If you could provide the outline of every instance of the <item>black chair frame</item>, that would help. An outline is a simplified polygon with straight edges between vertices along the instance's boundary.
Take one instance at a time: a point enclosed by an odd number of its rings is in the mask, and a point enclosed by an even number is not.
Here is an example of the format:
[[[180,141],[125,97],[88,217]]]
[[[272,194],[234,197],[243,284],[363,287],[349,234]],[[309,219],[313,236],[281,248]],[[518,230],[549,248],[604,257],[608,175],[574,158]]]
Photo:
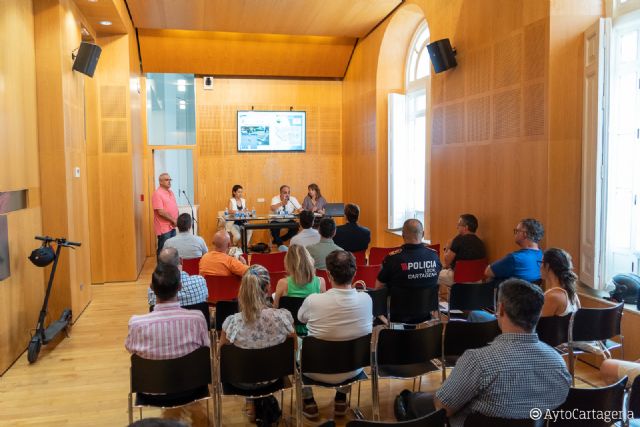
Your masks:
[[[283,343],[271,347],[259,349],[243,349],[231,344],[220,347],[217,374],[217,379],[215,387],[216,395],[216,417],[217,425],[222,426],[222,395],[228,395],[242,396],[246,398],[258,398],[268,396],[280,392],[281,407],[284,403],[284,390],[291,389],[290,411],[293,415],[293,397],[296,387],[295,348],[294,337],[288,337]],[[245,389],[233,385],[240,383],[269,383],[264,386],[253,389]],[[301,418],[296,415],[296,423],[300,422]],[[288,378],[291,376],[295,377],[293,382]]]
[[[207,399],[207,412],[209,416],[209,409],[208,400],[212,400],[215,394],[211,392],[212,375],[211,368],[211,353],[209,347],[202,347],[178,359],[154,360],[145,359],[135,354],[131,356],[130,379],[130,390],[128,396],[128,404],[129,423],[133,423],[133,408],[138,406],[142,419],[142,408],[146,406],[164,408],[170,408],[182,406],[201,400]],[[132,397],[135,392],[135,403]],[[180,375],[175,374],[180,371]]]
[[[569,370],[572,376],[572,385],[575,386],[575,365],[576,357],[580,354],[589,353],[583,349],[579,349],[575,347],[574,342],[595,341],[602,351],[605,358],[610,358],[610,351],[617,348],[621,348],[621,359],[624,359],[624,338],[621,332],[621,321],[624,307],[624,303],[620,303],[614,306],[603,308],[581,308],[576,311],[571,318],[569,329]],[[613,337],[619,337],[620,342],[612,341]]]
[[[392,286],[389,291],[388,306],[389,320],[391,324],[414,325],[426,322],[432,320],[432,313],[439,313],[439,307],[438,286],[422,288],[418,287],[412,287]]]
[[[399,329],[378,329],[375,341],[375,350],[373,354],[372,371],[372,392],[374,397],[373,404],[374,419],[379,420],[379,378],[404,379],[414,378],[413,388],[415,389],[415,379],[427,373],[441,369],[433,360],[438,360],[438,364],[442,365],[442,339],[443,323],[437,323],[427,327],[403,330]]]
[[[306,324],[299,321],[298,316],[298,312],[303,303],[305,298],[298,297],[282,296],[279,301],[279,308],[284,309],[290,312],[293,318],[295,326],[306,326]]]
[[[566,401],[557,409],[565,411],[590,411],[611,412],[615,411],[622,416],[625,388],[628,378],[625,376],[616,383],[600,388],[570,388]],[[586,425],[584,420],[578,420],[574,419],[568,420],[559,419],[556,421],[550,421],[549,426],[569,427]],[[616,419],[606,422],[602,420],[593,419],[588,421],[589,427],[607,427],[616,422],[623,419]]]
[[[454,283],[450,290],[447,313],[447,317],[451,319],[451,310],[460,310],[464,311],[477,310],[482,310],[487,309],[493,312],[495,311],[496,293],[495,287],[490,283]]]
[[[337,384],[333,384],[316,381],[304,375],[305,372],[321,374],[334,374],[352,371],[371,366],[371,345],[372,333],[355,339],[346,341],[329,341],[310,336],[303,338],[300,360],[300,372],[298,376],[300,380],[299,395],[301,403],[302,386],[316,386],[335,389],[341,387],[358,383],[358,389],[357,406],[354,412],[359,413],[360,395],[360,382],[370,379],[364,371],[352,378]],[[350,408],[351,402],[351,392],[346,403]],[[298,405],[300,414],[302,410],[302,405]]]
[[[478,348],[486,346],[498,336],[501,332],[497,320],[485,322],[480,322],[454,321],[450,320],[445,326],[442,338],[442,356],[443,360],[442,369],[442,381],[446,380],[446,371],[447,367],[453,367],[458,359],[466,350]]]

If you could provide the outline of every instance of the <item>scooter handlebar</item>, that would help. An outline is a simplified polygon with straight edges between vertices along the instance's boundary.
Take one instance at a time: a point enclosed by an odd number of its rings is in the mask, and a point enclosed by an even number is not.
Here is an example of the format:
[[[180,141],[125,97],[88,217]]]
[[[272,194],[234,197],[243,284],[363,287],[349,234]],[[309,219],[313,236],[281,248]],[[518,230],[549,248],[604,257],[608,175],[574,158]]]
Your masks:
[[[49,236],[35,236],[35,239],[46,242],[51,242],[55,241],[56,243],[60,245],[69,247],[71,246],[75,246],[80,247],[82,243],[76,242],[68,241],[64,238],[53,238]]]

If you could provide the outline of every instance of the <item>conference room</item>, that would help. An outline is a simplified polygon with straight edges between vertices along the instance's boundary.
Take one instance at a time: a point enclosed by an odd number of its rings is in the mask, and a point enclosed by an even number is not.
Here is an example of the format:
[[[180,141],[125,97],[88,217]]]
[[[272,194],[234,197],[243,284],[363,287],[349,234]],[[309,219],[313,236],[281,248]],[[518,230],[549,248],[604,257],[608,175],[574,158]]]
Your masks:
[[[220,396],[220,323],[214,328],[219,307],[211,280],[203,314],[211,323],[208,391],[212,399],[181,408],[130,410],[133,355],[125,349],[130,318],[150,313],[154,279],[160,281],[159,235],[178,230],[180,213],[190,215],[188,233],[202,238],[210,254],[227,243],[220,240],[227,230],[231,254],[249,271],[236,279],[234,296],[253,265],[264,264],[270,274],[269,295],[274,296],[279,282],[295,275],[285,267],[292,243],[271,232],[279,225],[298,233],[299,211],[314,210],[313,230],[332,217],[338,230],[354,221],[342,214],[348,205],[358,206],[357,224],[371,232],[367,250],[354,252],[356,272],[352,276],[373,299],[388,258],[407,245],[407,221],[418,220],[422,234],[416,244],[436,250],[438,268],[451,269],[451,241],[465,227],[481,239],[486,249],[479,272],[462,282],[494,282],[484,271],[524,245],[522,225],[534,218],[545,230],[535,244],[540,253],[535,286],[542,292],[551,290],[546,252],[557,247],[567,254],[579,303],[561,328],[567,335],[563,355],[574,389],[599,392],[618,383],[602,360],[634,362],[640,358],[639,270],[640,258],[640,171],[635,164],[640,154],[640,0],[153,0],[3,0],[0,5],[0,95],[0,395],[0,425],[125,425],[140,418],[178,418],[187,425],[252,425],[250,404],[242,397]],[[290,392],[276,393],[283,421],[298,425],[347,424],[359,420],[383,423],[398,422],[393,402],[403,389],[435,393],[455,371],[439,347],[437,368],[401,379],[385,379],[371,354],[365,371],[371,380],[353,386],[345,416],[334,412],[334,390],[313,387],[320,415],[310,420],[301,399],[309,398],[294,374]],[[582,309],[588,315],[612,314],[612,334],[569,340]],[[415,331],[429,330],[442,339],[455,309],[447,293]],[[171,191],[176,210],[160,233],[156,193]],[[490,307],[471,305],[460,308],[463,318],[475,309],[490,309],[501,324],[499,288],[494,285]],[[322,279],[327,293],[346,284],[332,276],[329,264],[310,273]],[[375,318],[371,346],[375,351],[380,330],[414,332]],[[603,342],[607,349],[594,353],[572,342]],[[382,309],[385,320],[394,320],[383,297]],[[591,320],[586,330],[600,329],[605,321]],[[465,213],[477,218],[475,227],[461,219]],[[613,408],[627,413],[620,396]],[[631,391],[624,405],[640,401]]]

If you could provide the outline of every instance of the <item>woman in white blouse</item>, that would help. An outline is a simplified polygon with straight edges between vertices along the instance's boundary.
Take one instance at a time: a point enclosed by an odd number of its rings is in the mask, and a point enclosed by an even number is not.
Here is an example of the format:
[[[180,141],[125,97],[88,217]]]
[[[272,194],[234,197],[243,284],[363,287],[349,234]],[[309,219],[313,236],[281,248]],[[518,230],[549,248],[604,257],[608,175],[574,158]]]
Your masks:
[[[295,337],[292,315],[288,310],[271,308],[268,299],[270,292],[270,276],[266,268],[254,263],[243,275],[238,295],[239,312],[226,318],[223,323],[219,346],[230,344],[246,349],[258,349],[275,346],[285,341],[289,336]],[[268,385],[271,381],[261,383],[236,383],[235,386],[246,390],[254,390]],[[251,422],[255,422],[255,408],[252,400],[246,399],[246,412]]]
[[[237,184],[232,187],[232,197],[230,198],[228,207],[229,215],[234,215],[242,212],[248,214],[249,210],[246,205],[246,201],[243,197],[243,186]],[[240,226],[247,221],[240,220],[236,220],[229,230],[233,236],[233,240],[236,245],[240,244],[241,235],[240,230]],[[251,242],[252,230],[247,230],[247,243]]]

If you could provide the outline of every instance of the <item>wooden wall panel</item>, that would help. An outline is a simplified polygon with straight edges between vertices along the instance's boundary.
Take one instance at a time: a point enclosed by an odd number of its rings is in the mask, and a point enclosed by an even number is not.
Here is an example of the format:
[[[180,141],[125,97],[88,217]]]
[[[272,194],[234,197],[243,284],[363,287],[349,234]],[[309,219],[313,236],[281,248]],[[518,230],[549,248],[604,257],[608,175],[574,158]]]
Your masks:
[[[582,115],[583,102],[582,85],[584,72],[583,61],[583,32],[603,14],[604,2],[600,0],[593,0],[577,3],[571,1],[564,0],[553,2],[550,19],[549,84],[549,103],[550,123],[549,146],[549,189],[547,197],[548,215],[548,245],[563,247],[572,254],[576,270],[579,271],[580,253],[580,212]]]
[[[142,92],[138,85],[139,70],[136,51],[132,47],[132,35],[119,35],[99,38],[97,42],[103,50],[95,76],[96,86],[89,99],[94,100],[97,105],[90,110],[94,117],[92,124],[99,127],[93,130],[95,137],[90,140],[91,174],[91,201],[95,214],[91,216],[91,229],[96,238],[93,261],[96,265],[92,279],[94,283],[135,280],[147,253],[145,245],[144,230],[145,225],[144,206],[139,196],[143,194],[142,159],[142,118],[141,114]]]
[[[343,124],[342,128],[343,144],[342,164],[344,201],[357,203],[361,208],[360,223],[370,228],[372,233],[372,242],[378,242],[378,218],[385,209],[379,202],[381,197],[378,185],[377,137],[376,128],[377,119],[376,98],[376,76],[378,64],[377,54],[382,40],[383,31],[378,29],[362,41],[356,48],[343,83]]]
[[[308,183],[318,183],[327,201],[342,201],[342,140],[341,135],[342,111],[342,83],[317,81],[228,79],[216,79],[213,90],[205,92],[201,78],[196,78],[197,118],[197,177],[196,203],[200,205],[200,235],[210,244],[216,228],[216,214],[227,206],[232,186],[237,183],[243,185],[249,208],[255,207],[259,213],[268,213],[271,197],[278,194],[280,185],[289,184],[295,197],[301,202],[306,194]],[[253,106],[257,110],[307,110],[307,153],[238,153],[236,136],[237,110],[249,109]],[[266,233],[255,233],[254,241],[268,242]],[[157,170],[153,179],[153,186],[157,186]],[[265,198],[264,202],[258,203],[257,198]]]
[[[43,232],[56,237],[62,236],[83,243],[83,247],[75,251],[65,251],[58,265],[55,284],[56,292],[52,293],[49,309],[51,319],[56,319],[64,308],[72,307],[74,322],[90,301],[90,254],[87,199],[86,151],[84,137],[84,84],[82,75],[72,71],[72,59],[70,54],[81,42],[79,13],[71,0],[50,0],[35,2],[34,7],[37,97],[38,103],[38,136],[40,161]],[[79,167],[79,177],[73,172]]]
[[[29,189],[28,208],[7,214],[10,264],[11,276],[0,282],[0,374],[4,372],[25,349],[30,338],[29,329],[34,328],[44,295],[44,270],[33,266],[26,258],[37,245],[33,237],[42,233],[40,199],[39,158],[38,154],[36,89],[33,83],[36,77],[32,1],[16,0],[0,1],[0,43],[3,47],[0,58],[0,128],[0,192],[24,189]]]

